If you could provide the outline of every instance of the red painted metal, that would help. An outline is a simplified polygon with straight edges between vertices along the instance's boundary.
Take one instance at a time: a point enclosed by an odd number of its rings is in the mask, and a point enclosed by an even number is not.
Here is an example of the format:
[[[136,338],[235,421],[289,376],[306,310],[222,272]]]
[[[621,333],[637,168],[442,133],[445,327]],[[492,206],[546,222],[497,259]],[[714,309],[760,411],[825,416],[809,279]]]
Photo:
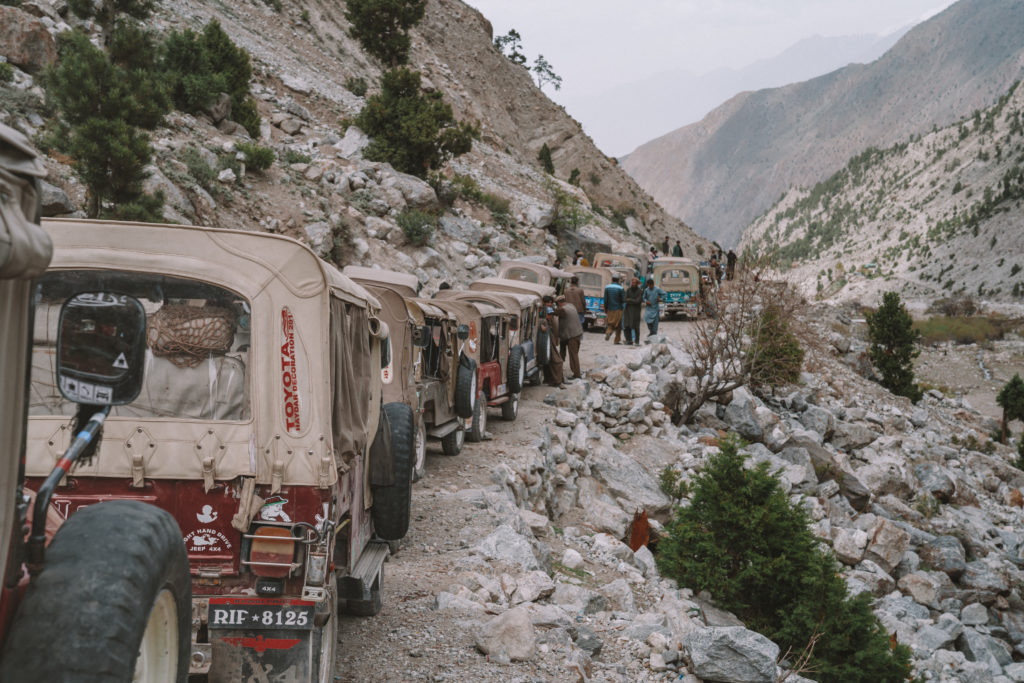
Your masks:
[[[277,638],[265,638],[261,635],[254,637],[223,637],[221,640],[235,646],[239,646],[254,649],[257,653],[262,654],[269,650],[287,650],[302,642],[302,638],[289,638],[285,639]]]

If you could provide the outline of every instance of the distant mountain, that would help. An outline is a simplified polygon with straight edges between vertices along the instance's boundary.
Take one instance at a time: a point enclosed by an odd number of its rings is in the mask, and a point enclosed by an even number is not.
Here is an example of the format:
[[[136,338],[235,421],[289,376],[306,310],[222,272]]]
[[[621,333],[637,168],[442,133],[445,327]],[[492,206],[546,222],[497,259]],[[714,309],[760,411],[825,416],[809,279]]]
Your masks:
[[[625,159],[622,166],[671,213],[684,219],[700,233],[727,246],[737,243],[744,228],[792,186],[812,185],[840,169],[849,158],[871,145],[885,147],[951,122],[977,108],[985,108],[1024,74],[1024,0],[961,0],[908,32],[882,57],[869,65],[851,65],[803,83],[738,95],[697,122],[642,145]]]
[[[748,228],[741,244],[748,254],[773,254],[785,269],[790,280],[799,284],[807,295],[825,299],[875,302],[883,291],[898,290],[908,298],[932,300],[958,294],[999,301],[1020,301],[1024,293],[1024,142],[1024,85],[1016,84],[994,105],[951,125],[884,149],[870,148],[849,161],[840,171],[812,188],[790,192]]]
[[[887,35],[815,36],[799,41],[775,57],[758,61],[739,69],[720,69],[701,75],[682,69],[661,73],[636,82],[621,85],[597,94],[563,101],[570,112],[587,112],[586,130],[606,152],[620,157],[650,139],[652,134],[661,134],[700,119],[715,107],[739,92],[779,86],[809,79],[849,64],[870,62],[884,54],[910,27],[909,26]]]

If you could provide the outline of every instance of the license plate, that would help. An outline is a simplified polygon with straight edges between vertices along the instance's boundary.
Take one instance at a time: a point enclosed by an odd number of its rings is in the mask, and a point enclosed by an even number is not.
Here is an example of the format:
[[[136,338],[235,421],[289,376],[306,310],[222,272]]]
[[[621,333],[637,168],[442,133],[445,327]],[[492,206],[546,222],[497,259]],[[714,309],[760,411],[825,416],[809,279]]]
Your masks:
[[[280,630],[311,630],[313,627],[315,603],[311,601],[294,599],[290,600],[244,597],[210,598],[209,605],[209,628],[214,629],[251,630],[269,629]]]

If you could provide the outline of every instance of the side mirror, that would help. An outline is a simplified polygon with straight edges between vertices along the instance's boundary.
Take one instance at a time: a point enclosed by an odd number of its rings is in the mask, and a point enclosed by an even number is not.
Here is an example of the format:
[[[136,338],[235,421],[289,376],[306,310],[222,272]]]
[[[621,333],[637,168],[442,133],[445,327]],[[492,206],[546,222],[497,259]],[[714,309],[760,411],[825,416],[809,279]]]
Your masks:
[[[457,328],[457,338],[464,341],[469,338],[469,327],[464,324],[460,324]]]
[[[519,316],[510,316],[508,323],[508,329],[513,332],[517,331],[519,328]]]
[[[419,348],[425,348],[429,346],[431,335],[431,330],[430,326],[424,325],[417,325],[412,327],[412,339],[414,347]]]
[[[133,297],[109,292],[91,292],[76,295],[64,303],[60,314],[57,347],[57,374],[59,391],[67,399],[75,403],[105,406],[123,405],[135,400],[142,388],[146,346],[146,314],[140,302]]]

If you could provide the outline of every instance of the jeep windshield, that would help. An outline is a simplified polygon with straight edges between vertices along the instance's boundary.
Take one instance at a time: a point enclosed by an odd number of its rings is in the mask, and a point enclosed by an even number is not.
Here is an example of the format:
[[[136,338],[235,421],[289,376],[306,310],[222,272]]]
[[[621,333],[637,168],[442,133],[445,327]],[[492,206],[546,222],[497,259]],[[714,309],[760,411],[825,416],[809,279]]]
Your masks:
[[[76,406],[61,395],[56,384],[56,344],[61,307],[68,298],[83,292],[111,292],[135,296],[143,305],[147,314],[145,380],[140,396],[131,404],[114,408],[111,415],[125,417],[241,421],[250,419],[250,407],[247,371],[250,341],[251,305],[241,296],[227,289],[204,282],[163,275],[120,271],[80,270],[46,272],[37,285],[31,386],[30,415],[75,415]]]

